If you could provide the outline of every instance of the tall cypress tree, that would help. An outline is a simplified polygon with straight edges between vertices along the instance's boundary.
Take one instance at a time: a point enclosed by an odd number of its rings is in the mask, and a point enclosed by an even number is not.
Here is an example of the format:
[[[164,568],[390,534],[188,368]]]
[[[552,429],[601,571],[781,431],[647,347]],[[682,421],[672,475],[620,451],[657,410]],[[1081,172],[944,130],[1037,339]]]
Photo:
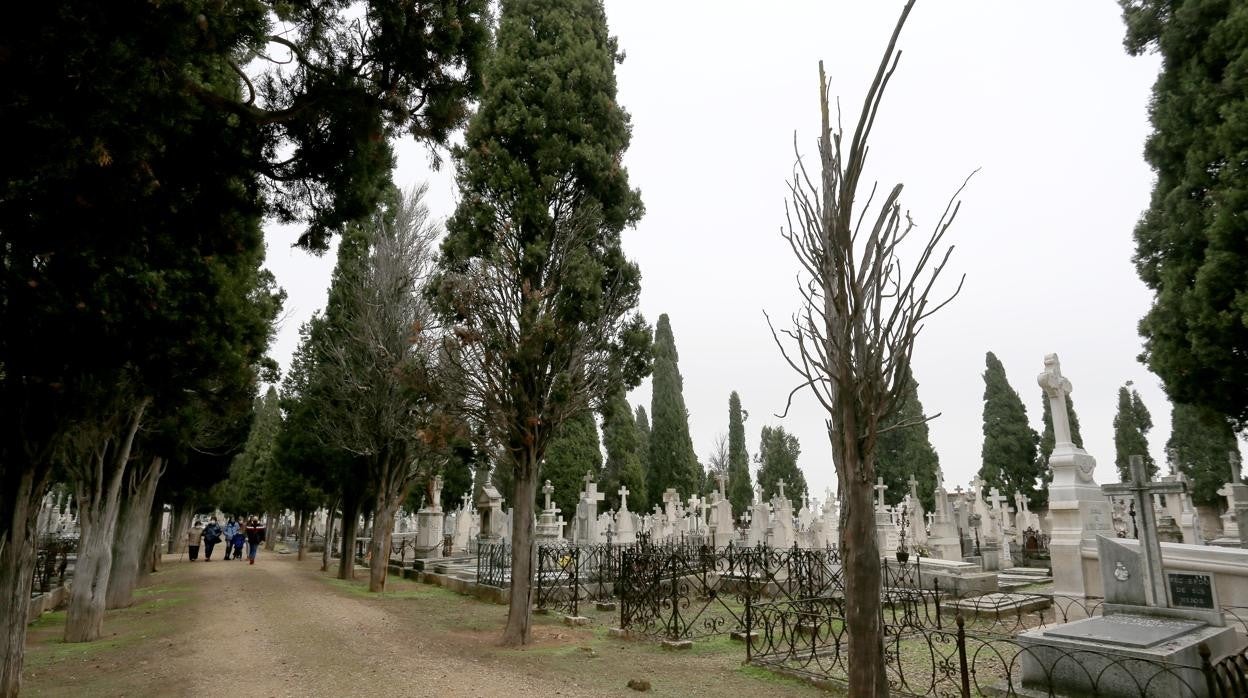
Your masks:
[[[1042,484],[1031,500],[1030,506],[1041,507],[1047,506],[1048,496],[1048,486],[1052,479],[1052,472],[1049,466],[1049,459],[1055,446],[1055,440],[1050,399],[1041,391],[1042,402],[1044,431],[1040,439],[1037,468],[1041,475]],[[1078,447],[1083,448],[1078,419],[1071,396],[1067,393],[1066,400],[1067,410],[1071,430],[1072,442]]]
[[[647,502],[647,493],[645,487],[645,474],[639,454],[642,438],[623,390],[616,393],[603,407],[603,440],[607,455],[601,490],[605,492],[605,505],[613,510],[618,510],[620,498],[618,492],[621,485],[628,487],[630,511],[645,512]]]
[[[1150,477],[1156,475],[1158,468],[1148,450],[1147,435],[1153,425],[1150,414],[1144,405],[1138,393],[1129,382],[1118,390],[1118,408],[1114,421],[1115,464],[1122,482],[1130,481],[1129,456],[1138,454],[1143,457],[1146,470]]]
[[[747,415],[742,408],[738,393],[734,391],[730,394],[729,405],[728,455],[728,498],[732,505],[734,513],[744,512],[752,502],[753,488],[749,466],[749,458],[746,446],[744,424]]]
[[[1137,273],[1154,294],[1153,305],[1138,327],[1145,341],[1144,362],[1164,381],[1167,394],[1176,401],[1204,405],[1248,426],[1248,292],[1248,167],[1244,167],[1248,137],[1248,94],[1243,77],[1248,45],[1245,4],[1226,0],[1120,0],[1127,27],[1125,46],[1134,56],[1155,50],[1163,58],[1149,110],[1154,131],[1145,145],[1144,155],[1156,173],[1151,202],[1135,229]]]
[[[647,479],[651,471],[650,464],[651,460],[650,445],[651,430],[648,415],[645,407],[639,404],[635,409],[635,421],[638,435],[637,454],[642,474],[642,482],[646,484],[646,492],[639,492],[640,499],[652,507],[649,496],[649,488]],[[643,511],[637,507],[636,511]]]
[[[762,488],[764,502],[779,494],[779,482],[783,479],[785,483],[784,495],[792,502],[794,512],[801,508],[807,491],[807,487],[804,475],[798,465],[800,447],[797,437],[786,432],[782,426],[763,426],[761,430],[759,450],[755,457],[759,465],[758,482]]]
[[[897,503],[909,492],[909,480],[912,474],[916,481],[919,499],[926,511],[933,511],[935,504],[936,475],[939,468],[939,458],[930,442],[929,431],[922,405],[918,397],[918,383],[907,370],[906,391],[898,407],[883,421],[877,443],[876,458],[877,476],[882,477],[888,488],[886,495],[889,502]]]
[[[579,494],[584,486],[584,478],[587,470],[596,480],[600,479],[603,462],[596,422],[593,412],[589,410],[582,410],[560,425],[550,443],[538,478],[543,482],[549,480],[555,489],[552,499],[561,510],[567,520],[571,520],[579,499]],[[537,502],[544,503],[544,495],[539,487],[537,491]]]
[[[669,318],[665,313],[659,317],[655,331],[653,349],[654,362],[653,366],[650,447],[651,456],[646,479],[651,503],[661,502],[663,492],[669,487],[686,496],[699,490],[702,477],[689,432],[688,415],[683,397],[683,381],[678,368],[678,356]]]
[[[1216,493],[1230,477],[1229,454],[1234,453],[1238,455],[1238,442],[1229,419],[1208,408],[1177,403],[1173,405],[1171,435],[1167,443],[1167,450],[1172,451],[1177,460],[1178,467],[1188,479],[1191,496],[1195,504],[1210,505],[1219,505],[1224,498]]]
[[[1025,407],[1019,395],[1009,384],[1003,365],[991,351],[986,356],[983,426],[984,441],[981,452],[982,462],[978,475],[986,483],[985,488],[996,487],[1004,494],[1017,491],[1036,501],[1037,482],[1042,475],[1037,462],[1039,435],[1029,426]]]

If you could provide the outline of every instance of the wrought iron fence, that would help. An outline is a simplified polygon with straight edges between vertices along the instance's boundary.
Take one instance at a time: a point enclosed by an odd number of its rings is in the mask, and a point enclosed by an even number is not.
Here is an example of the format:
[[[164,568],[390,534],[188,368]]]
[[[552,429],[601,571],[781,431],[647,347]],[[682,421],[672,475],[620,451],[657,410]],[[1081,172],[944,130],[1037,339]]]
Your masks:
[[[482,543],[478,545],[477,564],[477,584],[495,587],[506,588],[510,587],[511,577],[511,544],[505,543]]]
[[[71,572],[69,566],[70,560],[76,558],[78,539],[70,537],[48,536],[39,540],[36,552],[36,561],[32,589],[32,594],[45,593],[56,587],[63,585]]]
[[[1177,665],[1099,651],[1067,651],[1059,648],[1028,646],[1011,637],[970,635],[960,613],[948,629],[885,626],[886,636],[883,659],[891,693],[908,696],[1037,695],[1099,695],[1112,687],[1115,695],[1164,696],[1174,698],[1200,695],[1209,672],[1201,668]],[[747,662],[833,684],[848,685],[848,641],[842,606],[836,599],[820,598],[761,603],[752,607],[746,639]],[[1231,666],[1223,661],[1228,676],[1241,665]]]
[[[741,630],[747,627],[751,606],[763,599],[831,598],[839,600],[843,595],[843,581],[839,553],[835,548],[815,549],[755,547],[743,548],[731,546],[723,549],[704,547],[694,551],[661,549],[624,551],[619,578],[620,626],[639,636],[685,639],[715,635]],[[896,566],[885,584],[903,585],[918,580],[917,561],[911,565]]]
[[[1210,649],[1203,642],[1198,649],[1201,659],[1202,669],[1205,677],[1208,694],[1212,698],[1227,698],[1248,696],[1248,648],[1221,660],[1215,664],[1210,662]]]

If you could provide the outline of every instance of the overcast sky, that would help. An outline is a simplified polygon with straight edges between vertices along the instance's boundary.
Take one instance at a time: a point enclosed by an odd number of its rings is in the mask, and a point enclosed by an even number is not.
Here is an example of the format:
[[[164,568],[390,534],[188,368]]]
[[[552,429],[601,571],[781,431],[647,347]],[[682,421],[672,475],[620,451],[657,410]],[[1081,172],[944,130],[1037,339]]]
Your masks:
[[[927,323],[913,360],[921,400],[928,413],[942,413],[929,427],[949,487],[970,481],[981,464],[984,353],[995,352],[1039,431],[1043,404],[1036,380],[1046,353],[1057,352],[1071,382],[1086,449],[1098,459],[1097,482],[1115,482],[1112,424],[1118,387],[1133,380],[1157,425],[1149,435],[1152,455],[1163,463],[1171,409],[1158,380],[1135,359],[1142,347],[1135,327],[1152,299],[1131,265],[1133,225],[1148,202],[1153,175],[1142,157],[1150,90],[1160,64],[1157,56],[1129,57],[1122,48],[1123,27],[1117,3],[1110,0],[1051,0],[1042,4],[985,0],[923,0],[915,8],[899,42],[904,53],[874,129],[867,181],[905,185],[901,203],[923,229],[935,223],[948,198],[972,169],[981,168],[962,197],[963,208],[947,239],[957,246],[949,270],[968,277],[962,295]],[[760,13],[760,4],[720,0],[607,0],[608,21],[628,59],[617,69],[620,101],[633,116],[633,141],[625,159],[633,186],[640,188],[648,212],[635,229],[625,231],[624,246],[644,274],[641,309],[651,324],[664,312],[672,318],[694,446],[704,464],[718,434],[727,430],[728,393],[737,389],[748,412],[747,445],[754,455],[762,425],[781,424],[801,439],[801,465],[814,496],[836,482],[822,410],[804,394],[784,421],[776,418],[796,380],[772,342],[762,311],[783,319],[798,308],[796,261],[778,233],[784,220],[785,184],[794,164],[794,134],[803,153],[813,157],[818,119],[817,62],[822,59],[847,115],[856,112],[902,5],[901,0],[785,0]],[[288,293],[287,318],[271,353],[287,367],[303,321],[324,304],[333,260],[290,249],[294,230],[269,229],[269,266]],[[452,164],[432,173],[424,149],[404,142],[395,181],[405,188],[429,180],[431,209],[444,219],[455,206]],[[649,409],[649,381],[629,396]]]

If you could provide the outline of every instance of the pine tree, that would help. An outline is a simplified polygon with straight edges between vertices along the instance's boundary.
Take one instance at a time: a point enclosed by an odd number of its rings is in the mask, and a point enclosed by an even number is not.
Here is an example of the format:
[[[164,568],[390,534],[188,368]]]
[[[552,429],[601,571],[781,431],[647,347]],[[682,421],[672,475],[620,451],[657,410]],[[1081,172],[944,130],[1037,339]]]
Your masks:
[[[761,430],[759,450],[755,457],[758,466],[758,482],[762,488],[764,502],[779,494],[779,483],[782,479],[785,483],[784,493],[793,505],[793,512],[798,511],[802,507],[807,491],[806,481],[798,463],[800,447],[797,437],[786,432],[782,426],[763,426]]]
[[[561,424],[550,443],[539,476],[540,482],[550,481],[555,490],[552,499],[561,510],[567,520],[571,520],[579,500],[579,494],[584,488],[584,477],[589,471],[594,481],[600,481],[603,462],[596,422],[593,411],[583,410]],[[539,487],[536,502],[544,503],[544,495]]]
[[[1230,477],[1230,454],[1234,453],[1238,458],[1238,442],[1229,419],[1209,409],[1180,403],[1173,405],[1171,435],[1167,443],[1167,450],[1173,454],[1179,468],[1188,479],[1189,489],[1193,502],[1197,504],[1218,506],[1226,500],[1216,493]]]
[[[664,314],[659,317],[655,331],[653,349],[652,405],[651,414],[653,420],[650,437],[650,461],[646,479],[651,502],[661,502],[663,492],[670,487],[684,496],[699,491],[702,477],[689,432],[688,416],[683,397],[683,381],[678,368],[678,356],[669,318]]]
[[[620,498],[618,492],[621,484],[629,490],[629,511],[645,512],[647,500],[644,478],[645,474],[639,454],[643,439],[623,391],[618,391],[603,407],[603,440],[607,455],[601,491],[605,492],[605,505],[612,510],[618,510]]]
[[[1042,392],[1043,420],[1044,430],[1040,440],[1037,468],[1041,475],[1042,484],[1031,499],[1030,506],[1035,507],[1046,507],[1048,499],[1048,486],[1052,479],[1052,471],[1049,467],[1049,460],[1055,445],[1055,440],[1050,399]],[[1083,447],[1078,419],[1071,396],[1067,393],[1066,402],[1072,438],[1072,442],[1079,448]]]
[[[749,416],[742,408],[738,393],[734,391],[730,394],[729,405],[728,459],[728,498],[732,505],[734,514],[744,512],[753,500],[753,486],[750,473],[748,452],[746,446],[744,423]]]
[[[882,424],[876,451],[876,472],[888,487],[885,498],[892,503],[899,502],[910,491],[909,481],[912,475],[917,482],[917,494],[926,511],[934,511],[936,476],[939,469],[939,458],[930,442],[928,429],[922,405],[918,397],[918,383],[907,370],[905,392],[902,401]],[[909,425],[894,428],[898,425]]]
[[[1115,462],[1121,482],[1127,482],[1131,479],[1129,457],[1133,455],[1143,456],[1146,471],[1150,478],[1157,474],[1158,468],[1149,451],[1147,440],[1147,434],[1153,426],[1151,416],[1142,401],[1137,391],[1130,387],[1133,383],[1129,382],[1119,389],[1118,402],[1118,409],[1113,422],[1115,450]]]
[[[650,464],[651,460],[650,443],[651,432],[649,419],[646,409],[640,404],[635,407],[635,422],[637,427],[638,439],[637,457],[641,468],[642,475],[641,480],[646,486],[644,491],[639,491],[640,501],[646,502],[648,508],[653,505],[649,498],[649,486],[646,479],[651,471]],[[635,511],[642,512],[642,508],[636,508]]]
[[[1042,476],[1037,460],[1039,435],[1029,426],[1025,407],[1018,393],[1009,385],[1003,365],[992,352],[988,352],[986,358],[983,428],[984,440],[981,453],[982,463],[978,476],[986,483],[985,488],[998,487],[1002,494],[1020,492],[1034,501],[1037,499],[1037,482]]]
[[[1163,58],[1149,110],[1153,129],[1143,152],[1156,173],[1151,202],[1135,229],[1137,273],[1155,294],[1152,307],[1139,325],[1146,346],[1142,358],[1164,382],[1167,394],[1178,403],[1201,404],[1246,426],[1248,419],[1248,295],[1248,215],[1248,167],[1244,167],[1248,127],[1248,91],[1244,86],[1244,58],[1248,51],[1244,3],[1224,0],[1120,0],[1127,27],[1125,46],[1133,56],[1155,51]]]

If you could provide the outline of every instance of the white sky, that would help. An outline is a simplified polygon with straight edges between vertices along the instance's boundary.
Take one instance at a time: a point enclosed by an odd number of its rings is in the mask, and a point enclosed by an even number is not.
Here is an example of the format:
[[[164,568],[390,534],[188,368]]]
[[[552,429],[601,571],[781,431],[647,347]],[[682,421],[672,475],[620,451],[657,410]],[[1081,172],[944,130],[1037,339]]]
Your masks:
[[[1108,0],[1051,0],[1041,4],[988,0],[924,0],[913,12],[898,45],[905,51],[876,123],[866,183],[906,184],[901,203],[926,230],[967,173],[982,167],[964,194],[962,212],[946,239],[956,245],[950,273],[968,275],[960,298],[929,321],[916,349],[914,369],[926,411],[943,413],[929,427],[949,487],[969,481],[980,466],[984,356],[990,349],[1002,360],[1038,431],[1043,407],[1035,379],[1046,353],[1057,352],[1071,381],[1086,448],[1098,459],[1097,481],[1115,481],[1112,426],[1118,386],[1133,379],[1156,424],[1149,437],[1152,455],[1162,463],[1171,410],[1157,379],[1135,360],[1142,347],[1135,327],[1152,299],[1131,265],[1133,225],[1148,202],[1153,175],[1142,158],[1150,90],[1160,64],[1156,56],[1130,57],[1122,49],[1123,26],[1117,4]],[[635,134],[625,160],[633,186],[640,188],[648,213],[623,243],[643,271],[642,311],[652,324],[665,311],[672,319],[695,449],[705,464],[717,434],[727,431],[727,395],[737,389],[750,416],[746,426],[749,451],[755,454],[762,425],[781,423],[802,441],[801,466],[815,496],[835,481],[822,410],[804,395],[783,422],[776,417],[796,379],[773,345],[762,311],[782,320],[798,307],[795,259],[779,235],[795,134],[804,155],[813,156],[818,116],[817,61],[823,59],[850,126],[900,9],[902,1],[787,0],[762,13],[757,3],[717,0],[607,0],[608,20],[628,58],[618,69],[619,99],[632,115]],[[288,293],[287,316],[272,353],[285,368],[297,343],[299,325],[324,304],[333,260],[290,249],[295,230],[269,229],[269,266]],[[432,173],[424,149],[404,142],[395,181],[405,188],[428,179],[431,209],[443,219],[455,208],[452,163]],[[629,396],[649,409],[649,381]]]

